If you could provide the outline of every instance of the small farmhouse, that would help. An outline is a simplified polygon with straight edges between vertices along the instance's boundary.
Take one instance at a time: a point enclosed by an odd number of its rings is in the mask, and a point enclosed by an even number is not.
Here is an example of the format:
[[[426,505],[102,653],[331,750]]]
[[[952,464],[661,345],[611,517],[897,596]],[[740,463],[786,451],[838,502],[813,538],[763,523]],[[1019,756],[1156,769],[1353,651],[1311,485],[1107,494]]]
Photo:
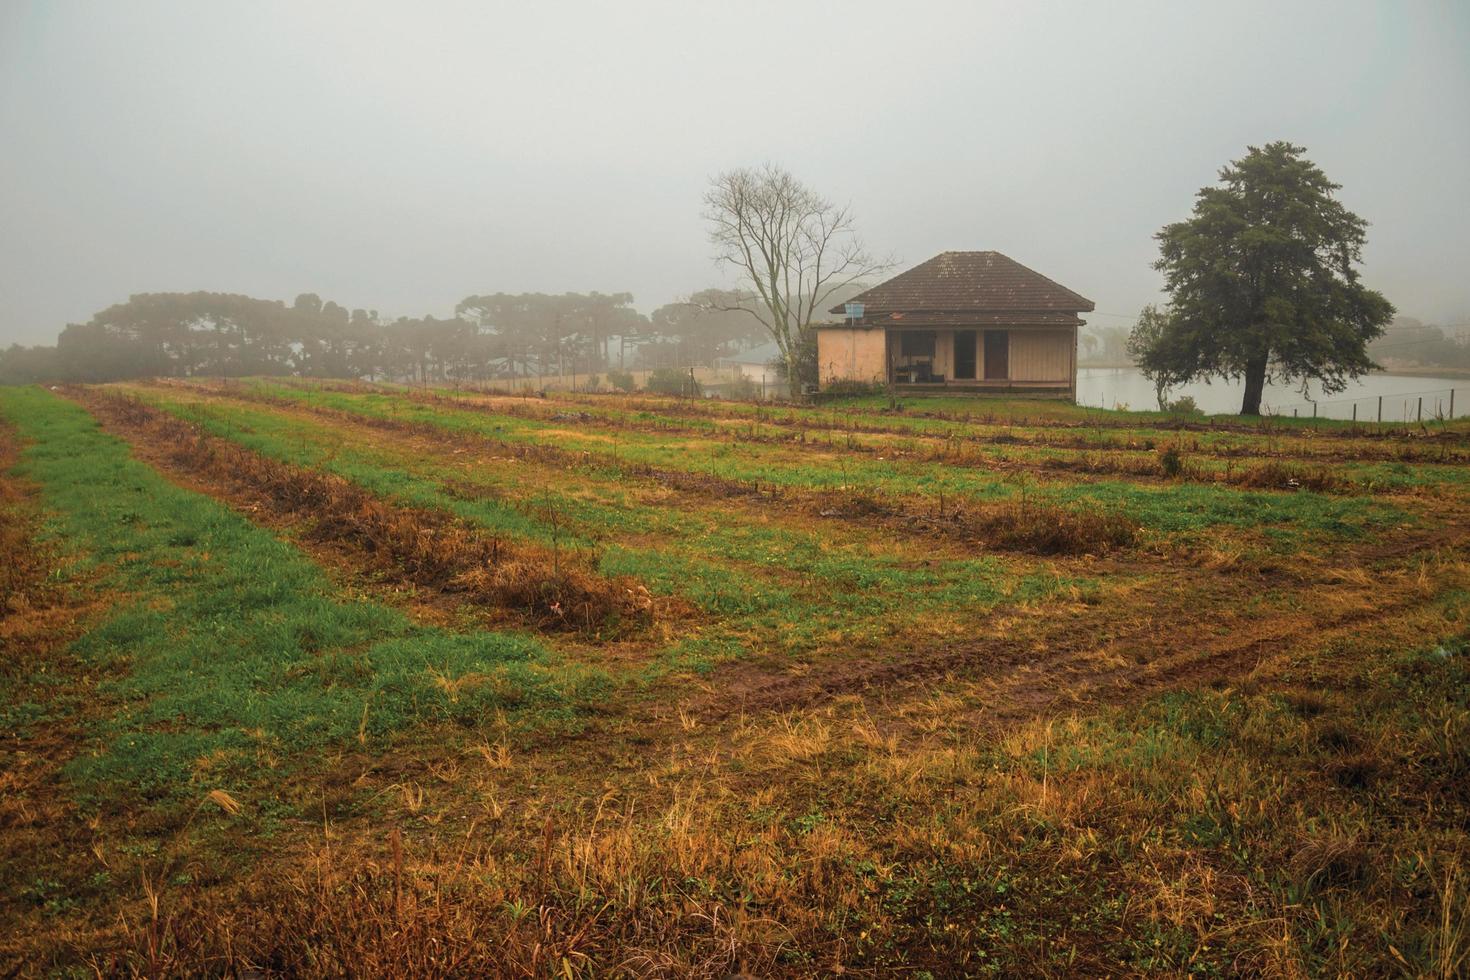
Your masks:
[[[841,322],[817,327],[818,373],[823,388],[840,381],[889,384],[904,390],[1030,392],[1075,398],[1077,331],[1084,322],[1078,314],[1094,310],[1093,302],[996,251],[952,251],[943,253],[853,298],[862,312]],[[831,313],[846,313],[846,307],[835,307]]]

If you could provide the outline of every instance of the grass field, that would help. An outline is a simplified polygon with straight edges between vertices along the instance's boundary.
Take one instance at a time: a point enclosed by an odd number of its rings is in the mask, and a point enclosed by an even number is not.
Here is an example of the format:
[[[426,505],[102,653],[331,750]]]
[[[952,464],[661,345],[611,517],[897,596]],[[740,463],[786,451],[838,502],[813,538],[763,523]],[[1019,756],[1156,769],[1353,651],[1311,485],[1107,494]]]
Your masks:
[[[0,973],[558,975],[1465,975],[1470,962],[1470,422],[1417,426],[1179,418],[996,399],[861,400],[809,407],[604,395],[529,397],[349,384],[195,380],[65,389],[0,388],[0,642],[5,650],[0,740]]]

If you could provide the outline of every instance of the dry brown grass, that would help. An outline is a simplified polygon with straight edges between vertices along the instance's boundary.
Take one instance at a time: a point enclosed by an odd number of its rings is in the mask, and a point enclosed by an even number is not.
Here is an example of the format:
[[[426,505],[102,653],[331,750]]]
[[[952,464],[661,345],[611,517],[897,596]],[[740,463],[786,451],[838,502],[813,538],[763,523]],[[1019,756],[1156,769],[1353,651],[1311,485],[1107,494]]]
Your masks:
[[[28,504],[28,494],[19,482],[14,480],[0,480],[0,620],[22,614],[36,602],[45,588],[45,575],[49,565],[49,548],[40,545],[36,538],[37,514]],[[0,474],[15,466],[18,449],[14,428],[0,422]]]
[[[1338,474],[1323,467],[1309,468],[1271,460],[1242,469],[1232,474],[1229,481],[1241,487],[1275,489],[1304,489],[1319,492],[1345,492],[1349,484]]]
[[[1138,541],[1140,528],[1137,522],[1114,511],[1086,510],[1062,507],[1021,496],[995,504],[955,504],[936,497],[931,510],[918,510],[911,501],[848,490],[815,492],[807,506],[817,516],[885,524],[952,540],[979,544],[989,548],[1045,556],[1101,555],[1133,546]]]
[[[302,854],[270,864],[232,890],[163,889],[126,921],[123,949],[97,967],[152,976],[258,971],[272,975],[726,976],[733,971],[788,976],[1001,970],[1006,975],[1188,974],[1359,975],[1391,966],[1447,978],[1461,975],[1469,950],[1463,839],[1454,829],[1468,801],[1437,782],[1452,770],[1430,760],[1387,689],[1364,701],[1353,687],[1378,668],[1369,652],[1345,668],[1335,642],[1299,651],[1292,673],[1319,679],[1310,697],[1208,690],[1133,711],[1034,719],[991,739],[967,726],[963,689],[938,689],[880,708],[870,698],[743,722],[719,732],[682,731],[621,787],[555,782],[515,807],[483,806],[466,831],[423,821],[424,800],[400,800],[380,819],[331,830]],[[1347,742],[1374,746],[1385,766],[1410,767],[1399,782],[1344,796],[1310,764]],[[521,792],[551,774],[544,754],[440,784],[435,792],[463,798]],[[1420,626],[1418,613],[1389,627],[1395,635]],[[1338,733],[1319,740],[1325,716]]]

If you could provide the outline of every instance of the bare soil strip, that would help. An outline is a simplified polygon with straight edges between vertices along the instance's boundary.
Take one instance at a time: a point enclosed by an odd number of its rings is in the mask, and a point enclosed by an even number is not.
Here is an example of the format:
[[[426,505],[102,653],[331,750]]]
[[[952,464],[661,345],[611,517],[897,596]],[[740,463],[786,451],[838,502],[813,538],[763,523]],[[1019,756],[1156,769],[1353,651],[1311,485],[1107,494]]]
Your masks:
[[[141,458],[165,472],[183,473],[253,519],[262,511],[303,524],[305,538],[342,545],[376,575],[439,591],[460,600],[500,610],[537,629],[614,636],[649,625],[655,617],[689,612],[670,608],[677,602],[652,597],[644,586],[631,579],[607,580],[588,567],[578,555],[555,555],[533,544],[487,535],[443,513],[388,504],[344,479],[271,460],[132,399],[93,391],[74,390],[70,392],[111,431],[129,441]]]
[[[1328,464],[1385,461],[1464,465],[1470,456],[1452,455],[1443,441],[1432,451],[1406,441],[1387,453],[1373,452],[1380,447],[1365,445],[1350,451],[1304,452],[1236,446],[1225,452],[1196,443],[1172,447],[1180,454],[1174,470],[1167,470],[1161,454],[1167,446],[1097,443],[1074,437],[1064,441],[959,433],[949,436],[856,423],[836,426],[790,417],[754,419],[720,416],[692,409],[681,414],[732,423],[719,431],[658,421],[644,425],[585,412],[568,413],[556,405],[523,399],[453,397],[426,391],[383,392],[434,407],[562,423],[609,432],[634,431],[697,436],[826,453],[848,453],[998,472],[1025,472],[1041,476],[1062,471],[1084,479],[1110,479],[1125,475],[1130,481],[1165,485],[1182,481],[1265,490],[1293,491],[1303,489],[1344,494],[1409,492],[1406,488],[1368,488],[1339,476]],[[1068,455],[1032,460],[1000,459],[974,448],[1012,445],[1041,450],[1064,450]],[[229,385],[192,386],[252,399],[272,397]],[[853,439],[856,433],[875,433],[893,437],[894,442],[880,443]],[[1203,468],[1194,461],[1200,458],[1227,460],[1224,470]],[[364,389],[338,384],[325,389],[360,394]],[[763,431],[759,426],[776,426],[788,432]],[[1237,468],[1235,459],[1257,460]]]
[[[945,507],[942,500],[937,508],[899,497],[849,491],[807,490],[609,459],[603,465],[617,470],[619,476],[639,478],[687,495],[713,499],[752,498],[806,517],[855,521],[908,534],[921,533],[937,539],[1041,556],[1104,554],[1136,544],[1140,527],[1133,520],[1115,513],[1083,512],[1033,501]],[[361,415],[320,406],[309,406],[264,395],[231,393],[229,397],[329,419],[341,424],[420,437],[456,447],[473,446],[563,469],[584,468],[595,463],[588,455],[541,444],[510,443],[487,436],[454,432],[429,424]]]

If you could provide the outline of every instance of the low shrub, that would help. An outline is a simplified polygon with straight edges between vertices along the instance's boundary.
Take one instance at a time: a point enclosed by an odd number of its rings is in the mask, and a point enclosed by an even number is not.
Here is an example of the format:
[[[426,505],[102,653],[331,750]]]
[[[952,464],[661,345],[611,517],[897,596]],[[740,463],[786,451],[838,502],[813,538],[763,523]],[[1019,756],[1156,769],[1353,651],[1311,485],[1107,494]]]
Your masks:
[[[702,397],[702,388],[688,370],[676,368],[660,368],[653,371],[644,385],[646,391],[659,394],[689,397]]]
[[[1168,446],[1159,453],[1160,469],[1164,476],[1171,478],[1177,478],[1183,470],[1183,460],[1182,455],[1176,446]]]
[[[1195,416],[1201,416],[1205,414],[1192,396],[1186,395],[1166,403],[1165,410],[1170,413],[1178,415]]]

